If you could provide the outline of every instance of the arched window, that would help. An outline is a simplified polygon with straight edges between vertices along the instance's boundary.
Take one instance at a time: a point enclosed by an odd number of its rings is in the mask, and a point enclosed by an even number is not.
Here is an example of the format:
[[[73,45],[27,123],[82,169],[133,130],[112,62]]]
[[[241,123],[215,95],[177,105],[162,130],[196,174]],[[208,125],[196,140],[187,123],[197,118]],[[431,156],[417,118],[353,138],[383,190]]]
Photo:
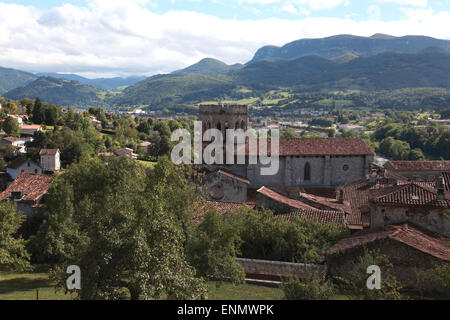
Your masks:
[[[306,181],[310,181],[311,179],[311,167],[309,163],[306,163],[304,169],[304,180]]]
[[[221,130],[222,126],[221,128],[221,124],[219,121],[217,124],[217,129],[220,130]]]
[[[235,128],[236,130],[239,129],[240,125],[239,121],[237,121],[235,125]]]
[[[245,123],[243,120],[241,123],[241,129],[245,130]]]

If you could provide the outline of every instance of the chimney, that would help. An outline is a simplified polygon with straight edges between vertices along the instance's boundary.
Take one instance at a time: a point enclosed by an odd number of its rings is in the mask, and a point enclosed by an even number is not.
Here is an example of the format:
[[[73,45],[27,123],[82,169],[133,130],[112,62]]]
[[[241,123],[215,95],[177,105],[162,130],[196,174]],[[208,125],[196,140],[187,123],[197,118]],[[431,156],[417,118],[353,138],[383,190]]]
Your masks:
[[[440,176],[438,180],[436,185],[437,191],[437,200],[449,200],[449,194],[445,192],[445,180],[443,176]]]
[[[345,203],[344,202],[344,193],[343,189],[340,189],[339,191],[338,202],[341,204]]]

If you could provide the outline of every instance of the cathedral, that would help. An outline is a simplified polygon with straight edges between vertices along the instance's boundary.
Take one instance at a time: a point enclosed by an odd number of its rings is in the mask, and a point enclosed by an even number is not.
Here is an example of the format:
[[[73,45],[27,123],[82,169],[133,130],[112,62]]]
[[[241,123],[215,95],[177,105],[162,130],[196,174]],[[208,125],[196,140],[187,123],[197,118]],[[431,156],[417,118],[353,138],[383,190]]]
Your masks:
[[[260,173],[264,166],[260,163],[249,164],[247,156],[246,164],[208,166],[209,172],[216,172],[220,169],[224,172],[230,173],[241,179],[248,181],[248,188],[259,188],[263,186],[286,187],[336,187],[344,185],[350,182],[364,178],[370,172],[370,167],[374,160],[374,153],[363,139],[326,138],[310,138],[288,139],[280,138],[279,149],[279,169],[275,175],[264,175]],[[202,124],[203,131],[213,128],[222,131],[224,136],[227,129],[241,129],[246,130],[248,126],[248,106],[232,105],[201,105],[199,113],[199,117]]]

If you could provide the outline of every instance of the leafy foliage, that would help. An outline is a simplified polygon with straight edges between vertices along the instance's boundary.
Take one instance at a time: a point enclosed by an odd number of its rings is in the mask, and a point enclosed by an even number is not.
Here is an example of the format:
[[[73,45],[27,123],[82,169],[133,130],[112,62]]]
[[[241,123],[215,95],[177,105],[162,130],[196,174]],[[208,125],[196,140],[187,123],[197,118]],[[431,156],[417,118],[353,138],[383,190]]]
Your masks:
[[[328,300],[332,298],[335,293],[333,285],[328,285],[317,279],[307,279],[301,280],[296,277],[291,277],[288,281],[283,283],[282,287],[284,294],[284,299],[289,300]]]
[[[15,238],[14,235],[24,220],[22,216],[17,214],[15,205],[10,202],[0,202],[0,269],[23,271],[29,270],[31,268],[29,261],[30,256],[25,248],[26,242],[21,238]]]

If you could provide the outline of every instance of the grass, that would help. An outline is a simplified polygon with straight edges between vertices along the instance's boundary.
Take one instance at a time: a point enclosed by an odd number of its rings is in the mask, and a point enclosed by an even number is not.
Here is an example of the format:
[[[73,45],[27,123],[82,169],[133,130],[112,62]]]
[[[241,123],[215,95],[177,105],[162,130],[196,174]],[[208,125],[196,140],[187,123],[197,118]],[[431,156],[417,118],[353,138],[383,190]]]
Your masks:
[[[208,299],[213,300],[280,300],[284,297],[283,292],[280,288],[265,287],[256,285],[244,284],[235,286],[234,284],[226,283],[208,282]]]
[[[64,292],[60,290],[56,292],[51,281],[50,281],[47,273],[0,273],[0,300],[36,300],[36,289],[39,289],[39,300],[71,300],[73,296],[64,294]],[[220,284],[215,282],[208,282],[208,296],[210,300],[277,300],[282,299],[283,293],[281,289],[277,288],[272,288],[246,284],[235,286],[229,283],[224,283]]]
[[[65,295],[62,291],[55,292],[53,284],[49,279],[47,273],[26,273],[22,274],[6,273],[0,273],[0,300],[36,300],[37,296],[36,289],[39,289],[39,300],[69,300],[73,298],[69,295]]]
[[[157,162],[146,161],[142,160],[138,160],[138,162],[146,168],[153,169],[154,169],[154,168],[157,163]]]

